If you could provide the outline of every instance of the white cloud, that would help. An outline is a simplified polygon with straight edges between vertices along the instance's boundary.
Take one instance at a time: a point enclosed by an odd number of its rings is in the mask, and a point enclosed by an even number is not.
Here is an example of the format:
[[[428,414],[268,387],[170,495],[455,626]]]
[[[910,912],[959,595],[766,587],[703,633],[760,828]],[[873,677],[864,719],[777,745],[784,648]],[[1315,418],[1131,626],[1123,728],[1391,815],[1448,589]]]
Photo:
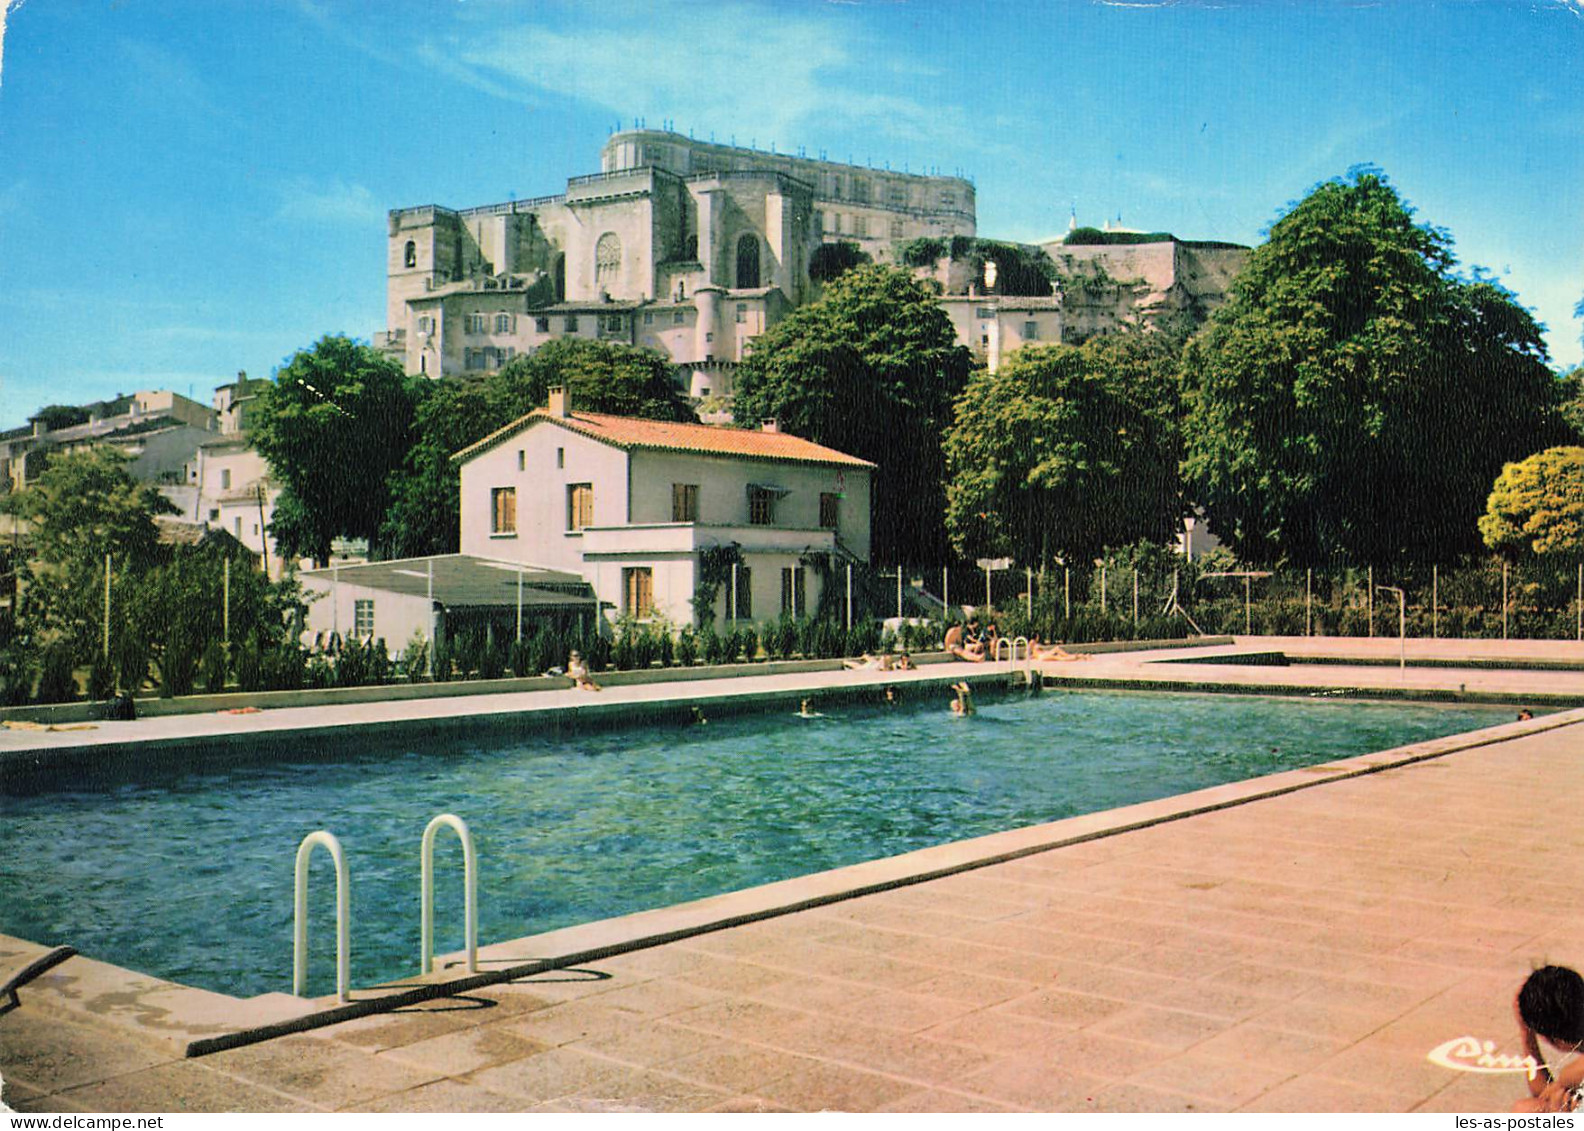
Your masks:
[[[424,63],[451,78],[504,99],[536,105],[565,96],[606,109],[625,124],[641,117],[654,126],[666,118],[723,142],[734,136],[738,144],[791,151],[830,136],[834,127],[846,134],[862,130],[889,141],[985,145],[964,107],[914,98],[921,80],[939,73],[938,61],[898,59],[887,53],[870,58],[865,36],[849,22],[859,16],[831,8],[801,10],[730,3],[708,7],[660,2],[638,5],[580,7],[576,30],[511,17],[509,9],[460,8],[460,26],[421,45],[416,54]]]
[[[386,211],[370,190],[359,184],[337,178],[326,184],[316,184],[301,179],[280,188],[281,201],[276,217],[284,221],[315,224],[355,225],[363,229],[385,218]]]

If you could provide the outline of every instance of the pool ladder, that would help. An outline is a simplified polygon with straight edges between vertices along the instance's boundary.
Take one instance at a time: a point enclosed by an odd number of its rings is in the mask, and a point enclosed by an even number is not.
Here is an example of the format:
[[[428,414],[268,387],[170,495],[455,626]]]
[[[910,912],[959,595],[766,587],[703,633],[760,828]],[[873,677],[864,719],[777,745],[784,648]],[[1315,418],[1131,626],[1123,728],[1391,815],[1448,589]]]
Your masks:
[[[1031,643],[1027,637],[1020,636],[1010,639],[999,636],[995,643],[992,662],[1001,663],[1002,645],[1006,645],[1006,655],[1007,669],[1013,683],[1017,683],[1019,673],[1016,667],[1018,650],[1018,645],[1022,645],[1024,660],[1024,667],[1021,671],[1023,684],[1031,689],[1037,686],[1033,660]]]
[[[307,983],[307,885],[309,861],[316,846],[325,848],[331,856],[336,876],[336,964],[338,1001],[350,1002],[349,972],[350,954],[350,879],[345,853],[337,838],[325,829],[307,834],[297,850],[294,887],[293,994],[302,997]],[[432,819],[423,832],[420,851],[420,972],[430,974],[433,966],[433,854],[435,836],[442,827],[449,827],[457,834],[463,850],[465,898],[465,940],[468,972],[477,973],[477,855],[467,822],[447,812]]]

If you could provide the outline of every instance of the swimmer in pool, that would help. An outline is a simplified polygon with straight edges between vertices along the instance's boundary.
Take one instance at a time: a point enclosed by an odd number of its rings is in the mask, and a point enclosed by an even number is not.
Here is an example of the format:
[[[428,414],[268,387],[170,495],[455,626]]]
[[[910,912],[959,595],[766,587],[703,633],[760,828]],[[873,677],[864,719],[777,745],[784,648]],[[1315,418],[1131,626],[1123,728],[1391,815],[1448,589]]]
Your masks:
[[[951,685],[955,695],[950,708],[953,715],[957,717],[971,717],[975,712],[970,686],[964,680]]]
[[[801,700],[799,712],[796,717],[808,719],[822,718],[826,716],[812,709],[812,700],[808,699]]]

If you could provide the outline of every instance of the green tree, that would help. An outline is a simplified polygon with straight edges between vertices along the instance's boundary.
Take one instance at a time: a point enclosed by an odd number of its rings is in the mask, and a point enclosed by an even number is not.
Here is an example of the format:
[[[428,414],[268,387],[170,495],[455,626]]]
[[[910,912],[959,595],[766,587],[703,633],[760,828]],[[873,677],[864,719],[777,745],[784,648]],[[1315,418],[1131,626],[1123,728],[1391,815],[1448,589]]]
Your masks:
[[[448,378],[433,382],[416,410],[416,440],[391,482],[390,501],[380,528],[380,543],[391,557],[456,552],[459,542],[459,471],[449,456],[547,402],[550,386],[568,386],[575,411],[689,422],[697,419],[677,386],[670,361],[659,353],[622,344],[576,339],[549,342],[530,355],[520,356],[481,381],[463,382]]]
[[[1178,410],[1175,349],[1160,334],[1130,333],[1095,337],[1083,345],[1026,348],[1009,355],[996,372],[978,371],[956,405],[956,420],[947,437],[947,525],[955,548],[965,556],[1005,554],[1030,564],[1063,554],[1069,561],[1088,561],[1105,549],[1145,539],[1163,541],[1174,532],[1180,512]]]
[[[821,244],[812,255],[809,264],[809,278],[817,282],[827,282],[838,277],[855,267],[872,263],[872,257],[853,241],[837,241]]]
[[[35,559],[28,567],[28,581],[21,601],[33,632],[63,637],[83,655],[101,631],[105,557],[110,556],[114,574],[138,575],[155,565],[161,553],[153,517],[176,509],[151,486],[132,480],[125,455],[107,446],[56,454],[30,486],[5,499],[5,508],[30,522]]]
[[[742,423],[776,417],[786,431],[878,464],[873,487],[873,550],[878,561],[941,561],[945,553],[942,437],[951,420],[952,404],[967,380],[971,362],[931,290],[902,269],[874,265],[857,267],[829,283],[821,300],[801,307],[762,336],[737,372],[734,413]]]
[[[1231,300],[1188,346],[1184,356],[1186,477],[1220,533],[1244,559],[1310,564],[1338,556],[1358,562],[1443,560],[1478,547],[1474,524],[1501,464],[1567,436],[1539,327],[1513,297],[1486,277],[1459,278],[1447,234],[1418,223],[1381,173],[1356,169],[1348,178],[1323,183],[1276,222],[1233,285]]]
[[[368,347],[344,337],[326,336],[311,348],[295,354],[262,392],[252,440],[283,487],[271,528],[284,554],[327,561],[334,537],[367,537],[375,546],[388,503],[389,482],[412,446],[415,410],[426,391],[426,379],[405,377],[399,364]]]
[[[1584,556],[1584,446],[1558,446],[1536,453],[1521,461],[1507,464],[1497,479],[1488,499],[1486,512],[1479,520],[1479,530],[1486,546],[1492,549],[1527,557],[1564,556],[1571,558]]]

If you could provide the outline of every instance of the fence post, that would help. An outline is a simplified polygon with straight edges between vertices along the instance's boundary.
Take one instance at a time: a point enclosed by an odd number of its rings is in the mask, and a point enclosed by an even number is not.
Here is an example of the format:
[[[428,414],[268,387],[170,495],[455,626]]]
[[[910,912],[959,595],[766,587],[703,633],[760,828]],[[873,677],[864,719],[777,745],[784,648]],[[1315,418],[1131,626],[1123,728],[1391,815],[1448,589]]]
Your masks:
[[[1502,640],[1508,640],[1509,566],[1505,560],[1503,564],[1502,587]]]
[[[1578,590],[1576,639],[1584,642],[1584,562],[1578,566]]]
[[[1433,565],[1432,615],[1432,638],[1438,638],[1438,618],[1439,608],[1438,585],[1438,565]]]
[[[1312,636],[1312,567],[1306,569],[1306,637]]]
[[[1064,619],[1070,620],[1070,568],[1064,564]]]
[[[226,557],[223,561],[223,644],[227,658],[230,654],[230,571],[229,567],[230,559]]]
[[[105,557],[104,617],[103,622],[103,636],[102,647],[104,659],[108,662],[109,656],[110,621],[111,605],[111,555],[107,553]]]
[[[949,566],[943,564],[942,571],[942,589],[943,617],[949,622],[950,619],[949,614],[950,605],[949,596]]]
[[[1138,570],[1136,564],[1133,573],[1133,624],[1136,636],[1139,622],[1139,589]]]
[[[897,569],[897,616],[900,622],[903,616],[903,595],[902,591],[903,583],[903,567],[899,562]]]
[[[1100,563],[1101,575],[1100,609],[1103,615],[1107,613],[1107,570],[1106,563]]]
[[[1252,635],[1251,622],[1251,578],[1245,574],[1244,580],[1245,584],[1245,635]]]
[[[846,628],[850,634],[852,625],[852,566],[850,562],[846,564],[845,575]],[[733,618],[735,619],[737,611],[736,598],[736,567],[734,563],[733,590]]]
[[[1368,637],[1373,638],[1375,634],[1373,619],[1373,596],[1375,585],[1373,578],[1373,566],[1369,566],[1368,571],[1368,586],[1367,607]]]

